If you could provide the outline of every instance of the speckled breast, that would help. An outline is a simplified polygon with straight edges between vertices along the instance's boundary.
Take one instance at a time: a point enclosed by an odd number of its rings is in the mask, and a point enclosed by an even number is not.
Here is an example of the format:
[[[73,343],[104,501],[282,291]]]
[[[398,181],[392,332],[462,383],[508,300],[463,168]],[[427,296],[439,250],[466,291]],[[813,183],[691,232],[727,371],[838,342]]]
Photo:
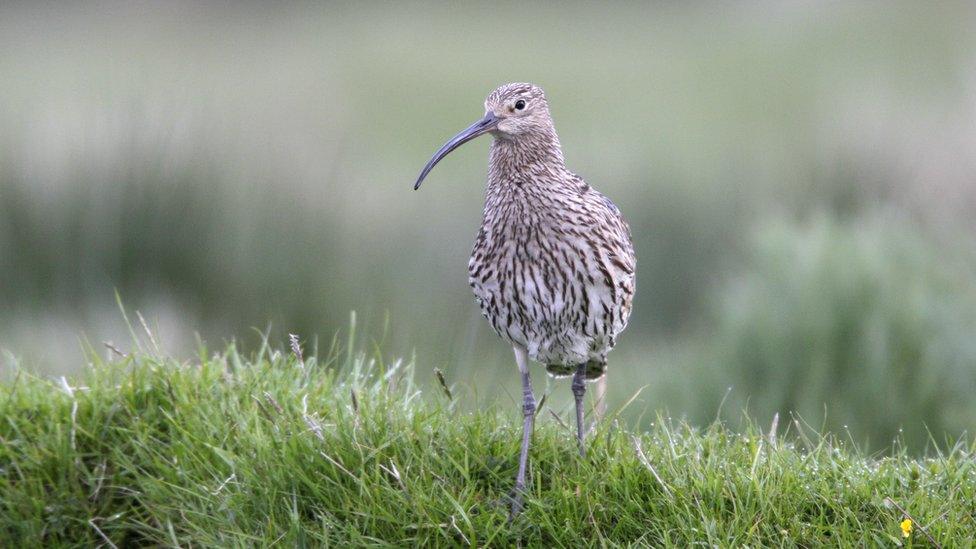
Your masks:
[[[469,280],[482,312],[497,333],[508,342],[524,346],[533,360],[547,364],[577,364],[594,360],[602,361],[612,346],[616,330],[613,324],[622,322],[620,306],[600,271],[598,250],[594,251],[576,234],[540,223],[506,223],[506,233],[491,233],[491,227],[482,230],[477,238],[469,265]]]

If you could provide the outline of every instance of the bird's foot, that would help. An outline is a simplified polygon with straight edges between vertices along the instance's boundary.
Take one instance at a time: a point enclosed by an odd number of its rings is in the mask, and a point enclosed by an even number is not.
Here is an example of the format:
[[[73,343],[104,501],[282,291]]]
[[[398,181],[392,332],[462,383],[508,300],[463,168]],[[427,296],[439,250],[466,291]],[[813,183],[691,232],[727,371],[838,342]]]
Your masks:
[[[509,522],[514,521],[522,512],[524,508],[523,498],[524,490],[524,486],[516,485],[512,493],[509,497],[510,503]]]

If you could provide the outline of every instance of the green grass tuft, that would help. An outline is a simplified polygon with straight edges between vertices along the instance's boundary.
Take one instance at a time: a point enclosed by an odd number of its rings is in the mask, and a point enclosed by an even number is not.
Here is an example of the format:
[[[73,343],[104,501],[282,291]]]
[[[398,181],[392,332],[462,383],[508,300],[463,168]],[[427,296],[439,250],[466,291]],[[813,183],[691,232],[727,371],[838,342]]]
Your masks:
[[[531,476],[525,514],[509,525],[504,500],[512,486],[517,463],[520,424],[516,406],[465,413],[437,386],[422,394],[412,380],[412,366],[402,362],[383,363],[381,357],[335,351],[300,362],[290,353],[267,351],[245,359],[234,348],[195,363],[182,363],[145,351],[111,363],[96,359],[81,379],[46,381],[19,370],[0,387],[0,537],[3,545],[252,545],[516,545],[542,546],[619,545],[687,546],[697,541],[720,547],[771,545],[889,546],[902,543],[900,505],[935,539],[948,546],[965,545],[976,530],[976,465],[973,446],[962,444],[919,461],[896,449],[889,457],[875,458],[784,419],[777,438],[754,426],[736,434],[719,423],[702,430],[662,418],[636,437],[612,419],[602,422],[590,437],[587,458],[578,458],[572,436],[545,408],[538,416],[531,457]],[[916,525],[910,542],[926,546],[925,533]]]

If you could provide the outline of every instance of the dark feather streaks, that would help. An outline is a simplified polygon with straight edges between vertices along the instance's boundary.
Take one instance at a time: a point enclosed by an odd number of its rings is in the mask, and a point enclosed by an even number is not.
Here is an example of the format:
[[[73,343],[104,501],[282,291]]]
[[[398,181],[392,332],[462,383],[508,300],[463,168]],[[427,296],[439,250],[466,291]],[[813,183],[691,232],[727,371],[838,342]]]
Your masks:
[[[607,198],[565,168],[555,131],[551,127],[547,131],[513,140],[497,139],[492,144],[483,221],[469,263],[469,280],[483,312],[497,333],[507,341],[526,346],[532,359],[547,364],[551,373],[573,372],[572,365],[587,363],[587,372],[601,373],[618,334],[625,328],[630,315],[635,287],[635,258],[630,231],[618,208]]]

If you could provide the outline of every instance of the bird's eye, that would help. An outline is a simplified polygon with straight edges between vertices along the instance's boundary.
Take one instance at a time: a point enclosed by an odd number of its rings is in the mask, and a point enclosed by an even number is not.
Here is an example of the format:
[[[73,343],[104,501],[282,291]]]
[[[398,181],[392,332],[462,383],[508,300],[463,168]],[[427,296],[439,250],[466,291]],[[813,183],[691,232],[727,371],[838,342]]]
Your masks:
[[[515,109],[519,110],[523,110],[525,107],[525,101],[520,99],[521,100],[516,101],[515,105]]]

